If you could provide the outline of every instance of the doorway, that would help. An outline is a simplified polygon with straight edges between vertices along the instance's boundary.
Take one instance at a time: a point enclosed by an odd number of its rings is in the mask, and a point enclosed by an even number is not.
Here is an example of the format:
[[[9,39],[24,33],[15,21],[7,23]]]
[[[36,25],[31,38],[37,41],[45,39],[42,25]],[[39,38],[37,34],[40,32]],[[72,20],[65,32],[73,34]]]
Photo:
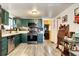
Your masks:
[[[49,40],[49,24],[44,24],[44,30],[45,28],[44,33],[45,40]]]
[[[45,18],[44,21],[44,36],[45,40],[50,40],[51,42],[52,36],[52,19],[50,18]]]

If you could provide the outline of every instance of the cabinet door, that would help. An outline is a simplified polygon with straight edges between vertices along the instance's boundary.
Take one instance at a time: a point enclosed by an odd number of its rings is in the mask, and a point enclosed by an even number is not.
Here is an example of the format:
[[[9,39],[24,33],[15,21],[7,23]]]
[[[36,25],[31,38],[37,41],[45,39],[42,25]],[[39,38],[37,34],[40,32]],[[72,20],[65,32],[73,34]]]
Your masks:
[[[3,9],[2,10],[2,23],[6,25],[10,24],[9,23],[9,13]]]
[[[38,27],[41,28],[42,28],[42,19],[38,19]]]
[[[20,44],[21,41],[20,40],[20,35],[16,35],[14,39],[15,48],[16,47]]]
[[[2,56],[4,56],[8,55],[8,51],[5,49],[3,50],[2,51]]]
[[[4,56],[8,54],[8,42],[7,37],[3,37],[5,38],[2,38],[2,55]]]
[[[43,43],[43,34],[38,34],[38,40],[37,38],[38,42],[39,43]]]
[[[21,25],[26,27],[27,25],[28,27],[28,20],[24,19],[21,19]]]
[[[6,10],[2,9],[2,23],[5,24],[4,20],[5,22],[5,11]]]
[[[22,43],[26,43],[27,41],[27,34],[23,34],[22,33],[21,38]]]
[[[6,10],[5,13],[5,21],[4,19],[5,25],[7,25],[9,24],[9,14]]]
[[[21,20],[20,19],[16,19],[16,23],[17,27],[21,27]]]

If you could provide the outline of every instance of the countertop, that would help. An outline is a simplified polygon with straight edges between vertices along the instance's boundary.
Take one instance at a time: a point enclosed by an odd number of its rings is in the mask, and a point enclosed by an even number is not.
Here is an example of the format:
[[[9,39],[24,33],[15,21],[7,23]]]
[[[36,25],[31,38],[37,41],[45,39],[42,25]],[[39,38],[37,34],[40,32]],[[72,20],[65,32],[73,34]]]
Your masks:
[[[2,35],[2,37],[13,36],[11,35],[23,34],[30,32],[28,31],[21,31],[15,32],[17,31],[13,31],[10,33],[3,32]]]
[[[2,37],[12,36],[13,35],[22,34],[26,34],[30,31],[19,31],[17,32],[15,31],[10,32],[12,33],[8,32],[2,32]],[[42,31],[41,31],[37,34],[42,34],[44,32]]]

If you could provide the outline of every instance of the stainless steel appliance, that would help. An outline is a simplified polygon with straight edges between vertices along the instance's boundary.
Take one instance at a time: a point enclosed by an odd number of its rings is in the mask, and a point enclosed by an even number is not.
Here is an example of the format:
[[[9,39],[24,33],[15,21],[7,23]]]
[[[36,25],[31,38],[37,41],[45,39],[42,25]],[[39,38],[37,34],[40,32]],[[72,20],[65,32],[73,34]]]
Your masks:
[[[37,42],[38,30],[38,26],[37,28],[35,23],[30,23],[28,24],[29,26],[29,32],[27,36],[27,39],[28,43],[36,43]]]
[[[13,52],[14,47],[15,49],[14,42],[14,38],[12,37],[8,37],[8,52],[9,54],[12,50]]]

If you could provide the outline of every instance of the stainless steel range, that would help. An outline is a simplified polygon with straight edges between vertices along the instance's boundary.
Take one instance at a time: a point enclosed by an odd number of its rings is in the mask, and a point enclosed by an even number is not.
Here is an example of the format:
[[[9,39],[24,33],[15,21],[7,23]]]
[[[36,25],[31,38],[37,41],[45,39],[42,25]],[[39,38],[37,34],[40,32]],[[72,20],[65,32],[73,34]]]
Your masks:
[[[30,23],[29,26],[29,32],[27,36],[27,39],[28,43],[33,43],[37,42],[38,30],[38,28],[35,23]]]

